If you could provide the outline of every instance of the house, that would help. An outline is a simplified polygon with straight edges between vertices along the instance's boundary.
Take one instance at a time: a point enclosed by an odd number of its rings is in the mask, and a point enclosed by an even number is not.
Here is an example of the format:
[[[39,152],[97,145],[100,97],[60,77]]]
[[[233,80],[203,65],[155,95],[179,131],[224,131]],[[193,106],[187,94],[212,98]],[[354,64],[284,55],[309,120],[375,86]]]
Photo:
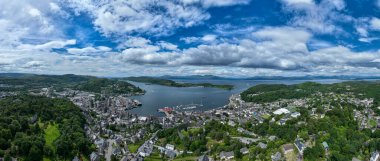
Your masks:
[[[280,161],[282,156],[281,157],[281,153],[279,152],[274,153],[276,154],[271,155],[271,157],[272,161]]]
[[[237,125],[236,124],[234,121],[230,120],[229,119],[228,125],[233,127]]]
[[[259,147],[262,149],[266,149],[267,148],[267,144],[265,144],[261,142],[258,144],[258,148]]]
[[[124,143],[122,139],[120,138],[122,137],[117,137],[119,138],[115,139],[115,141],[118,145],[122,145]]]
[[[328,143],[324,141],[322,144],[325,150],[327,151],[329,148],[328,144],[326,144]]]
[[[277,137],[272,135],[273,136],[269,136],[268,138],[270,141],[274,141]]]
[[[286,154],[292,152],[293,152],[294,148],[293,150],[293,145],[291,144],[286,144],[284,145],[283,146],[283,150],[284,154]]]
[[[371,156],[370,161],[378,161],[379,159],[379,153],[380,152],[376,151],[372,153]]]
[[[286,114],[290,113],[290,111],[284,108],[281,108],[273,112],[275,115],[279,115]]]
[[[280,119],[278,124],[281,125],[285,125],[287,120],[288,119],[283,118],[281,119]]]
[[[249,153],[249,152],[248,148],[244,147],[245,148],[241,148],[240,151],[243,155],[244,153],[244,155]]]
[[[353,156],[352,161],[361,161],[361,160],[355,157],[354,158]]]
[[[174,150],[166,150],[165,153],[165,155],[171,159],[175,158],[177,154],[176,153]]]
[[[169,150],[174,150],[175,149],[174,145],[168,144],[166,144],[165,148]]]
[[[301,155],[303,155],[303,152],[305,149],[306,148],[304,143],[299,139],[296,139],[296,140],[294,144],[298,150]]]
[[[93,161],[100,161],[100,157],[94,152],[93,151],[90,155],[90,160]]]
[[[75,156],[72,160],[73,161],[80,161],[78,157],[79,156]]]
[[[115,156],[119,156],[122,155],[122,152],[120,148],[116,148],[112,150],[114,151],[111,153]]]
[[[203,155],[199,157],[197,161],[210,161],[209,157],[207,155]]]
[[[296,118],[300,116],[301,114],[298,112],[293,112],[291,115],[291,117]]]
[[[234,158],[234,152],[233,151],[227,152],[222,151],[220,154],[220,159],[223,160],[230,160]]]

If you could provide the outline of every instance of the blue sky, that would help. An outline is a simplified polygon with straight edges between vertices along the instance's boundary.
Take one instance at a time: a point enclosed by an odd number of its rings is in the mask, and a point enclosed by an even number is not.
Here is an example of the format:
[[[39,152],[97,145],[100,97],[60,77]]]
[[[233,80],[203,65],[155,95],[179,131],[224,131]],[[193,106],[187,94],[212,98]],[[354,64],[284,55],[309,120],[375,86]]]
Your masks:
[[[168,75],[188,75],[209,74],[236,77],[267,76],[339,75],[380,75],[380,0],[374,0],[80,0],[15,0],[0,2],[0,71],[47,74],[77,74],[103,76],[126,76],[147,75],[151,76]]]

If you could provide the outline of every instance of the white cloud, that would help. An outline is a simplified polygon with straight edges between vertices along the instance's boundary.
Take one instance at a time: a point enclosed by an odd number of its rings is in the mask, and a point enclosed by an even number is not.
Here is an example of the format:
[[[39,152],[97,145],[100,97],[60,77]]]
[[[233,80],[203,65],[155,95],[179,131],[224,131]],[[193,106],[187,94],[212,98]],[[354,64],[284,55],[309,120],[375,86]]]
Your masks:
[[[284,2],[288,5],[295,5],[306,4],[310,5],[314,4],[314,0],[281,0]]]
[[[370,43],[373,41],[377,40],[380,38],[370,37],[361,37],[363,38],[359,38],[359,41],[363,42]]]
[[[60,22],[57,22],[63,18],[61,14],[55,14],[59,5],[55,3],[51,0],[37,0],[33,1],[23,0],[15,0],[13,1],[0,1],[0,44],[1,48],[11,48],[20,45],[26,39],[32,40],[35,42],[45,42],[50,41],[56,39],[64,39],[64,35],[61,27],[63,27]],[[48,4],[46,5],[40,5],[42,4]]]
[[[181,38],[180,39],[180,40],[186,42],[184,43],[189,44],[197,42],[201,40],[200,37],[183,37]]]
[[[218,38],[216,37],[218,36],[209,34],[204,36],[203,35],[202,40],[207,42],[214,41]]]
[[[370,28],[373,30],[379,30],[380,32],[380,19],[375,17],[373,17],[370,21]]]
[[[368,32],[366,28],[362,27],[357,27],[356,30],[359,34],[359,35],[363,37],[367,37],[368,36]]]
[[[52,41],[42,44],[35,45],[29,44],[23,44],[16,47],[17,49],[24,50],[48,50],[48,51],[52,49],[59,49],[64,47],[68,45],[74,45],[76,44],[76,40],[72,39],[73,40],[63,40],[65,41],[59,40]]]
[[[179,0],[183,3],[187,5],[200,4],[204,7],[206,8],[213,7],[227,6],[238,5],[247,4],[251,1],[249,0]]]
[[[302,27],[310,30],[315,33],[322,34],[333,34],[335,35],[344,33],[344,29],[336,23],[352,23],[354,20],[354,18],[341,12],[346,6],[345,2],[342,0],[322,0],[317,3],[311,0],[282,0],[285,4],[284,10],[291,13],[295,16],[289,21],[289,25],[293,26]]]
[[[178,50],[178,46],[168,42],[162,41],[161,42],[160,40],[159,45],[162,49],[171,50]]]
[[[143,33],[158,36],[172,34],[178,28],[186,28],[198,25],[209,19],[211,15],[207,12],[207,8],[212,7],[239,5],[248,4],[251,0],[180,0],[176,1],[168,0],[131,0],[127,1],[121,0],[90,1],[92,0],[82,1],[65,0],[68,6],[75,9],[74,10],[77,15],[85,11],[94,17],[93,23],[99,31],[108,36],[111,35],[121,35],[135,33]]]
[[[169,66],[209,66],[214,67],[218,66],[235,67],[240,67],[264,69],[282,70],[289,71],[307,71],[312,72],[319,68],[325,70],[330,66],[335,67],[349,68],[353,67],[358,68],[380,68],[380,64],[373,61],[380,57],[378,53],[364,52],[354,52],[345,47],[339,46],[326,46],[322,49],[318,49],[311,51],[307,48],[307,44],[312,35],[306,31],[294,28],[284,27],[279,28],[265,28],[253,33],[254,39],[258,39],[258,41],[254,41],[246,39],[241,41],[237,44],[233,44],[225,43],[213,45],[200,45],[196,47],[173,52],[160,52],[159,48],[151,46],[147,48],[139,48],[127,49],[123,51],[121,60],[135,64],[149,64]]]
[[[151,41],[145,38],[141,37],[128,37],[128,39],[127,37],[125,41],[124,39],[121,43],[120,42],[117,48],[120,49],[124,49],[128,47],[143,47],[148,45],[152,42]]]
[[[73,54],[77,54],[82,55],[80,54],[87,55],[100,54],[111,51],[112,49],[108,47],[104,46],[100,46],[96,47],[92,47],[78,48],[69,48],[67,49],[68,53]]]
[[[99,31],[107,35],[122,35],[126,33],[144,33],[156,35],[164,35],[171,34],[175,29],[183,27],[185,28],[200,24],[205,20],[209,19],[210,15],[205,10],[194,5],[186,5],[176,1],[164,0],[160,1],[152,0],[132,0],[128,1],[120,0],[115,0],[113,1],[107,1],[107,3],[101,3],[89,1],[83,2],[69,1],[69,6],[73,7],[78,13],[85,11],[91,14],[94,18],[93,22]]]

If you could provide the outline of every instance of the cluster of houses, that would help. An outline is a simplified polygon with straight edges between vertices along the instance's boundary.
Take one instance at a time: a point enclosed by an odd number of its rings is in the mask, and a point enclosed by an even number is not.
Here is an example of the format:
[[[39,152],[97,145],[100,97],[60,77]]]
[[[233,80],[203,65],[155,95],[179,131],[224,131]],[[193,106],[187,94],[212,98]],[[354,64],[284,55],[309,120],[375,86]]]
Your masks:
[[[142,103],[124,96],[100,96],[101,100],[94,94],[82,91],[68,90],[61,92],[55,92],[48,89],[44,89],[40,92],[44,95],[59,97],[66,97],[81,108],[89,125],[85,127],[86,133],[96,147],[97,151],[92,152],[90,156],[90,161],[97,161],[103,158],[110,160],[111,156],[116,156],[122,160],[131,160],[138,161],[151,155],[155,148],[168,158],[172,159],[181,154],[181,150],[175,149],[174,145],[168,144],[164,147],[155,145],[156,139],[155,134],[149,133],[147,129],[143,128],[146,125],[159,124],[164,128],[168,128],[175,127],[183,123],[187,123],[195,127],[201,127],[211,120],[217,120],[224,124],[237,128],[237,131],[246,137],[231,137],[238,140],[247,146],[239,150],[244,156],[250,152],[248,148],[254,143],[258,148],[265,149],[268,147],[268,141],[273,141],[278,137],[274,136],[261,137],[252,132],[240,126],[249,122],[255,125],[261,124],[267,118],[273,117],[271,122],[275,122],[280,125],[285,125],[288,120],[295,119],[301,116],[301,113],[297,112],[295,107],[309,107],[310,98],[298,99],[281,100],[268,103],[252,103],[244,102],[239,95],[233,95],[230,99],[230,103],[224,107],[201,112],[199,111],[171,111],[170,114],[163,117],[151,117],[132,115],[125,110],[139,106]],[[286,155],[295,151],[299,154],[298,158],[302,158],[303,153],[307,146],[304,140],[298,138],[292,143],[282,145],[281,150],[274,153],[271,156],[272,161],[278,161],[283,160]],[[373,110],[366,108],[364,111],[354,111],[355,119],[362,121],[362,128],[369,128],[368,121],[370,119],[380,122],[380,118],[376,117]],[[361,99],[347,96],[343,98],[330,93],[328,98],[333,99],[333,101],[347,101],[358,106],[369,107],[373,105],[373,99]],[[233,160],[235,156],[234,151],[223,151],[218,155],[218,159],[223,160]],[[128,144],[133,144],[143,140],[145,141],[134,154],[128,150]],[[128,127],[137,126],[142,127],[135,130],[129,131],[124,128],[112,129],[111,127]],[[379,160],[379,154],[376,150],[371,156],[371,161]],[[213,160],[205,154],[198,158],[199,161],[204,161]],[[317,117],[322,117],[325,115],[316,113],[316,109],[312,108],[311,115]],[[327,142],[321,143],[327,152],[329,148]],[[324,95],[320,94],[315,96],[325,99]],[[324,109],[329,110],[331,107],[327,104]],[[281,117],[276,121],[273,116]],[[332,100],[322,100],[327,102]],[[0,98],[2,97],[2,93],[0,93]],[[151,137],[145,140],[147,136]]]

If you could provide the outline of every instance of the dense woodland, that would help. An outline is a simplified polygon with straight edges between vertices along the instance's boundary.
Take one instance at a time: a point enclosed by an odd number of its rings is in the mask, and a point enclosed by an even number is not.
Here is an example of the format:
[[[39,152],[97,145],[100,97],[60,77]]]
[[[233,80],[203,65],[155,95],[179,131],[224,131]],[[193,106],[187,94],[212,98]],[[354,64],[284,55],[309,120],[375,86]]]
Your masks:
[[[0,91],[24,91],[44,88],[51,87],[58,91],[60,91],[67,88],[89,92],[99,93],[118,94],[126,94],[143,93],[143,90],[125,81],[118,80],[116,79],[100,78],[89,76],[82,76],[69,74],[67,75],[42,75],[26,74],[22,74],[17,76],[6,76],[0,77]]]
[[[179,83],[172,80],[158,78],[152,77],[128,77],[124,79],[128,80],[138,82],[155,84],[160,85],[174,87],[193,87],[197,86],[206,87],[217,88],[229,90],[233,89],[233,86],[231,85],[222,85],[207,83]]]
[[[85,135],[84,128],[85,120],[79,108],[69,101],[64,99],[54,99],[37,96],[20,95],[18,96],[10,97],[0,100],[0,157],[4,157],[6,161],[12,157],[16,157],[24,159],[27,161],[35,161],[42,160],[42,158],[48,158],[52,160],[70,160],[75,156],[88,156],[91,147],[89,142]]]
[[[294,99],[310,97],[313,93],[314,94],[318,92],[325,93],[335,92],[333,93],[345,93],[350,92],[354,94],[359,98],[374,98],[374,105],[380,105],[380,94],[377,92],[380,91],[380,81],[373,82],[359,81],[353,81],[351,82],[347,82],[331,84],[321,84],[312,82],[308,82],[300,84],[292,85],[274,84],[271,85],[267,84],[259,85],[252,87],[245,91],[241,93],[241,96],[244,101],[251,102],[256,102],[260,103],[267,102],[271,102],[282,99]]]

